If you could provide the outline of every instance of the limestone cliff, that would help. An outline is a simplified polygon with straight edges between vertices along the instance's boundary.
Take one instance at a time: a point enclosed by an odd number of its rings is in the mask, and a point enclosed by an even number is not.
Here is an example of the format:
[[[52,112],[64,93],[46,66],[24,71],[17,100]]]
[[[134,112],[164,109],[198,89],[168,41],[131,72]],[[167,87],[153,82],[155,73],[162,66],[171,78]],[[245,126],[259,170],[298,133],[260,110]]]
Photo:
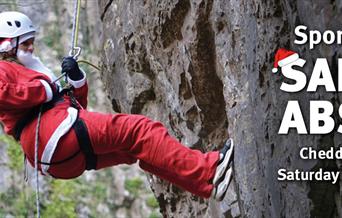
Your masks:
[[[303,114],[308,114],[308,99],[322,99],[340,102],[340,96],[333,94],[325,95],[302,92],[292,95],[280,91],[279,87],[282,77],[271,73],[274,53],[278,47],[294,48],[303,56],[309,57],[307,67],[312,69],[312,61],[319,56],[328,57],[332,66],[336,68],[336,58],[341,54],[337,46],[318,46],[314,51],[309,51],[307,46],[293,46],[294,35],[293,31],[296,25],[303,24],[313,29],[341,29],[340,25],[342,5],[339,1],[266,1],[259,0],[247,1],[223,0],[167,0],[121,1],[105,0],[99,2],[102,23],[103,25],[102,78],[115,111],[126,113],[141,113],[164,123],[172,135],[178,138],[184,145],[205,151],[212,150],[229,136],[234,138],[236,143],[235,160],[235,181],[229,190],[229,194],[221,204],[206,201],[189,195],[152,176],[151,186],[160,204],[162,213],[168,217],[194,217],[199,216],[224,217],[341,217],[341,199],[340,186],[327,183],[303,182],[292,182],[282,183],[277,181],[277,169],[282,168],[310,170],[320,167],[341,170],[341,163],[336,161],[328,162],[304,161],[299,159],[298,152],[300,146],[315,146],[319,148],[341,145],[341,136],[336,134],[311,136],[301,136],[293,132],[285,136],[277,133],[287,100],[298,99],[303,109]]]

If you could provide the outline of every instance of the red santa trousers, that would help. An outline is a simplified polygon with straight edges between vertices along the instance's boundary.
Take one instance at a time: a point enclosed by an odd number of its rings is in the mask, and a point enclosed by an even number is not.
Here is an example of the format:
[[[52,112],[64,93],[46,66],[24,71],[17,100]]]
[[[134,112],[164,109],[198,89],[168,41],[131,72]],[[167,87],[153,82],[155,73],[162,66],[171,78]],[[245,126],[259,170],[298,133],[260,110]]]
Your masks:
[[[193,150],[181,144],[175,139],[169,135],[166,128],[159,122],[155,122],[142,115],[112,114],[104,114],[80,109],[79,116],[86,124],[91,142],[94,152],[97,156],[98,160],[96,170],[119,164],[131,164],[139,161],[139,166],[144,170],[170,182],[181,188],[186,190],[198,196],[209,198],[213,188],[211,182],[215,172],[219,157],[218,151],[203,153],[197,150]],[[73,158],[60,164],[53,164],[48,171],[51,175],[57,178],[67,179],[76,177],[82,174],[85,169],[85,156],[81,153]],[[79,147],[76,135],[73,129],[60,139],[53,157],[52,162],[58,162],[70,156],[79,150]],[[44,122],[44,116],[41,125],[41,130],[56,129],[50,122]],[[33,133],[27,132],[24,141],[32,138]],[[42,144],[48,140],[49,136],[45,134],[48,137],[40,139]],[[34,146],[29,146],[30,152],[32,157],[34,150]],[[32,129],[36,124],[35,120],[27,130]]]

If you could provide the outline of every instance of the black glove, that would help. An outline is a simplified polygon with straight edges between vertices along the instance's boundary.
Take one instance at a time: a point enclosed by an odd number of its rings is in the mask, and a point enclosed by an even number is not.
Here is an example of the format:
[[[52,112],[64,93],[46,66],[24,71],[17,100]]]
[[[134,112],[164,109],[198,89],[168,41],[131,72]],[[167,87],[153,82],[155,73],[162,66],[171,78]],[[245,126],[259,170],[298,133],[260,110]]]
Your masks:
[[[83,79],[84,76],[79,68],[77,61],[72,57],[70,56],[64,58],[61,67],[62,65],[62,72],[65,72],[70,79],[75,81]]]

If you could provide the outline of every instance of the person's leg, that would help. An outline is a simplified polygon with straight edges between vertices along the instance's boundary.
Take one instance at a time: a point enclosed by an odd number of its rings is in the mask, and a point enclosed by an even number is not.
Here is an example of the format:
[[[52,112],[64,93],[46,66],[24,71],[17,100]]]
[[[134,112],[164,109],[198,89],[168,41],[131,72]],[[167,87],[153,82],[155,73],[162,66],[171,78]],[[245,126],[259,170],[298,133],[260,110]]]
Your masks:
[[[169,180],[169,182],[171,177],[178,178],[171,181],[177,185],[195,194],[205,197],[209,197],[213,188],[210,182],[214,176],[219,156],[218,152],[211,152],[204,154],[197,150],[192,150],[181,144],[175,139],[168,134],[166,129],[161,123],[152,121],[144,116],[138,115],[130,115],[122,114],[110,115],[81,111],[80,116],[85,122],[87,126],[92,144],[95,153],[100,154],[105,154],[120,151],[127,152],[135,158],[141,160],[148,165],[151,170],[154,166],[153,174]],[[194,184],[190,189],[189,184]]]
[[[104,168],[113,166],[121,164],[133,164],[137,162],[137,159],[125,152],[112,152],[110,153],[97,155],[97,163],[96,170],[102,169]]]

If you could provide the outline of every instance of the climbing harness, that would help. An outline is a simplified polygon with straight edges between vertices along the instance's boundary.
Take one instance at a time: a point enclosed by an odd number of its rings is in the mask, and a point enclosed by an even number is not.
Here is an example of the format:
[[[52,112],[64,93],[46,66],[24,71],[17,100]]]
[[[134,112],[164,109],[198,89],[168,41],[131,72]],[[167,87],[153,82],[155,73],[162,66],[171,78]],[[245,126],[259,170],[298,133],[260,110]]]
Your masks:
[[[74,122],[73,128],[75,131],[78,141],[80,148],[80,149],[85,156],[86,168],[86,170],[89,170],[96,169],[97,161],[97,157],[94,152],[90,142],[89,134],[86,126],[83,120],[79,118],[78,118],[75,123]]]

